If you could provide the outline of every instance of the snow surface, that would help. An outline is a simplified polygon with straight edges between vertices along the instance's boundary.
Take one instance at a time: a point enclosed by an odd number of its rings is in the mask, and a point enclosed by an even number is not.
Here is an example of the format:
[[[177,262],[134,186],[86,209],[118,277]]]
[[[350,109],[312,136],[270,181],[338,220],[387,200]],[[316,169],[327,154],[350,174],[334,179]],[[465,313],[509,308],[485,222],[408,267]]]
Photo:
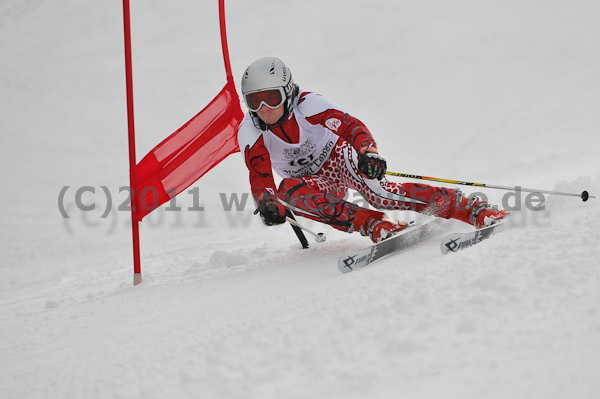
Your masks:
[[[572,197],[549,197],[544,212],[525,211],[516,215],[511,229],[463,253],[441,256],[436,238],[358,272],[342,275],[335,265],[340,252],[368,245],[368,240],[312,223],[306,225],[329,236],[326,242],[302,251],[289,226],[264,228],[247,203],[243,211],[226,211],[221,198],[248,192],[247,172],[238,154],[227,159],[177,199],[181,212],[158,210],[141,223],[143,284],[133,287],[129,212],[115,210],[127,200],[128,168],[121,1],[0,1],[0,167],[2,171],[0,241],[0,393],[1,398],[596,398],[600,396],[600,267],[599,199],[584,202]],[[325,95],[364,121],[372,129],[391,170],[446,178],[574,192],[600,193],[600,58],[599,1],[348,1],[252,1],[227,2],[230,53],[236,81],[250,61],[265,55],[278,55],[290,66],[299,85]],[[138,159],[205,106],[225,83],[218,31],[217,1],[148,0],[132,4],[135,103]],[[83,204],[96,204],[94,211],[78,211],[75,200],[78,187],[95,187],[82,195]],[[442,233],[465,230],[460,223],[447,221]],[[501,203],[504,192],[485,190],[491,201]],[[102,187],[111,194],[113,208],[104,216],[108,199]],[[395,213],[406,220],[423,220],[419,215]],[[61,217],[60,202],[71,218]],[[186,208],[204,206],[202,213]],[[68,185],[62,202],[58,194]]]

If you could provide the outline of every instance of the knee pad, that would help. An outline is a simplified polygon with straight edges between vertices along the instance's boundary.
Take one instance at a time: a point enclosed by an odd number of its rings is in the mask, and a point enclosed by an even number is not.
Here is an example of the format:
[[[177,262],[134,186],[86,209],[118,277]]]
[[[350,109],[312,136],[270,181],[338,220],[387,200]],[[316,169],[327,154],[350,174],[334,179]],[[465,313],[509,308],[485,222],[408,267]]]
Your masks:
[[[308,185],[300,178],[293,177],[289,178],[284,178],[281,182],[278,189],[278,197],[282,200],[287,202],[286,197],[288,198],[292,196],[294,192],[303,187]]]

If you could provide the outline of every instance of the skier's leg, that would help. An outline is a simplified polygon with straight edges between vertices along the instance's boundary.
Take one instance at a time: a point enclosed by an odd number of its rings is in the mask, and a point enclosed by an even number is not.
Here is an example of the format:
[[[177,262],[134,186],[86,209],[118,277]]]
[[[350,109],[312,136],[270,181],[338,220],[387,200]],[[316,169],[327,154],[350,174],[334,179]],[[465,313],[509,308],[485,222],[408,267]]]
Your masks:
[[[420,199],[429,204],[410,203],[410,208],[415,211],[448,219],[453,218],[480,228],[485,226],[495,220],[499,220],[507,216],[508,212],[503,210],[499,210],[476,197],[470,198],[464,196],[460,190],[449,189],[441,187],[435,187],[421,184],[407,183],[402,184],[386,181],[380,183],[386,191],[390,191],[394,186],[402,188],[408,197],[415,199]]]
[[[378,242],[399,231],[406,227],[406,223],[393,220],[384,213],[360,207],[339,197],[317,189],[317,183],[327,184],[327,179],[317,176],[312,176],[301,178],[286,178],[281,182],[278,192],[278,197],[287,204],[294,211],[300,215],[329,225],[339,230],[347,232],[359,231],[362,235],[370,237],[372,241]]]
[[[342,162],[341,139],[330,158],[316,175],[299,178],[286,178],[281,182],[278,192],[279,198],[288,204],[290,208],[302,216],[324,223],[328,224],[337,229],[348,232],[358,231],[363,235],[368,236],[374,241],[379,241],[394,233],[399,231],[406,227],[406,223],[393,220],[384,213],[360,207],[343,199],[348,191],[347,187],[339,176],[343,168]]]
[[[369,204],[378,209],[393,210],[411,210],[444,218],[453,218],[473,225],[477,227],[483,227],[491,220],[501,219],[507,215],[506,211],[498,210],[486,203],[475,199],[464,198],[460,190],[449,189],[442,187],[436,187],[423,184],[405,183],[404,184],[391,182],[384,178],[380,181],[365,179],[358,172],[356,154],[350,145],[346,145],[341,148],[344,167],[339,175],[346,186],[356,190],[366,199]]]
[[[343,231],[351,231],[352,227],[352,222],[358,206],[346,201],[338,195],[330,194],[331,190],[326,189],[332,185],[327,180],[314,176],[300,178],[296,177],[283,179],[279,186],[278,195],[279,199],[285,202],[289,208],[301,216],[327,224]]]

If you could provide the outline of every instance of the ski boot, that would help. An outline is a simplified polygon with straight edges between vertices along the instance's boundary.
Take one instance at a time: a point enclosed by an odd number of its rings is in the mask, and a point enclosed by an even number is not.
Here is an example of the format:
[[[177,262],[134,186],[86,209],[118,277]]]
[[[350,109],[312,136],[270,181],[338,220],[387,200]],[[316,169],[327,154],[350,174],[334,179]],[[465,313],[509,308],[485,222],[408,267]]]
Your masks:
[[[470,198],[463,197],[461,192],[457,189],[457,205],[451,217],[462,221],[472,225],[478,229],[486,227],[499,222],[508,216],[509,212],[505,210],[498,210],[498,208],[480,200],[476,197]]]
[[[480,229],[497,223],[505,218],[509,215],[509,212],[505,210],[498,210],[498,208],[483,202],[475,206],[471,213],[471,222],[476,228]]]
[[[382,212],[371,210],[365,208],[359,207],[356,212],[353,223],[353,231],[359,231],[361,235],[368,236],[375,244],[390,237],[404,229],[408,224],[404,222],[395,220],[391,218]]]

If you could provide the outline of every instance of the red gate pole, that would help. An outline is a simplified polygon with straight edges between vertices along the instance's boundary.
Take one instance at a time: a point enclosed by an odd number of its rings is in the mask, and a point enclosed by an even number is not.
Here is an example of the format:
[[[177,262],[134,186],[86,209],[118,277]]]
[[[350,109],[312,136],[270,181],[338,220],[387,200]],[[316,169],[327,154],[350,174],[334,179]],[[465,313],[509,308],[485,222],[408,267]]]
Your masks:
[[[233,77],[230,62],[227,40],[226,28],[225,15],[225,9],[224,0],[219,0],[219,16],[221,39],[222,49],[224,61],[226,72],[227,81],[233,83]]]
[[[129,146],[130,182],[131,215],[132,221],[133,250],[134,272],[134,285],[140,284],[142,280],[140,256],[139,233],[139,223],[135,216],[134,199],[135,189],[134,191],[135,183],[134,168],[136,164],[135,141],[134,109],[133,104],[133,92],[132,75],[131,44],[130,11],[129,0],[123,0],[124,30],[125,54],[126,83],[127,101],[128,130]]]

